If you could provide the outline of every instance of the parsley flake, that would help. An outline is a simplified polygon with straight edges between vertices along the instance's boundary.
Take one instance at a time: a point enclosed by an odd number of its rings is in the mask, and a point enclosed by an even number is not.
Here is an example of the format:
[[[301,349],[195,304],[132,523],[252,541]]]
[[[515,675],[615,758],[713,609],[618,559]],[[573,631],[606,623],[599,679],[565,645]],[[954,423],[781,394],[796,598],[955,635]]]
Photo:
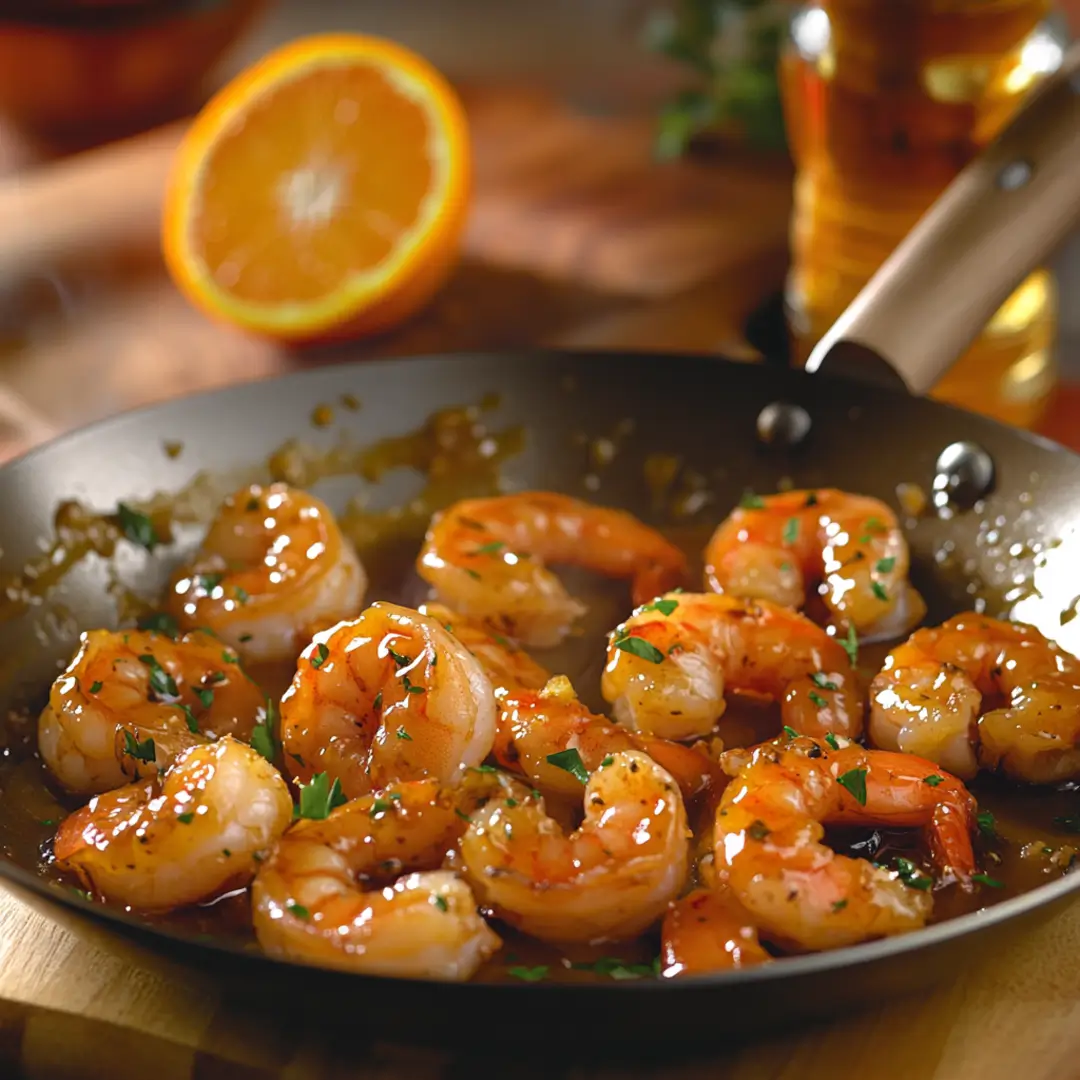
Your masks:
[[[546,756],[546,762],[571,774],[583,784],[587,783],[590,775],[585,767],[577,748],[571,748],[566,750]]]
[[[912,861],[898,856],[896,860],[896,870],[902,882],[909,887],[924,891],[929,889],[933,883],[931,878],[922,874],[917,866]]]
[[[643,606],[640,610],[641,613],[652,611],[657,611],[666,616],[670,616],[678,607],[678,601],[668,598],[661,598]]]
[[[190,824],[194,817],[195,816],[193,810],[188,812],[182,813],[177,815],[177,820],[185,824]]]
[[[431,903],[441,911],[445,913],[450,909],[447,901],[442,895],[433,895],[431,898]]]
[[[815,691],[810,691],[808,696],[811,702],[819,709],[827,706],[827,700]]]
[[[301,786],[298,813],[300,817],[315,820],[322,820],[327,818],[333,809],[346,803],[346,799],[341,790],[340,780],[335,779],[331,785],[327,772],[322,772],[313,776],[309,783]]]
[[[329,649],[325,643],[319,643],[314,654],[311,658],[310,662],[312,667],[318,669],[325,663],[329,656]]]
[[[537,982],[542,980],[547,976],[549,969],[549,965],[541,965],[530,967],[518,965],[506,969],[507,974],[526,982]]]
[[[174,640],[179,636],[179,626],[177,620],[170,614],[163,612],[155,612],[140,617],[136,624],[139,630],[159,633]]]
[[[990,839],[996,839],[998,836],[994,815],[988,811],[982,811],[977,814],[976,818],[978,828],[981,834]],[[1077,831],[1080,831],[1080,819],[1078,819],[1078,826]]]
[[[101,690],[103,685],[101,681],[95,681],[90,687],[89,692],[93,694],[97,694]]]
[[[854,625],[849,625],[846,638],[839,642],[847,654],[852,667],[856,666],[858,658],[858,640]]]
[[[613,642],[614,648],[628,653],[651,663],[658,664],[663,661],[664,655],[662,651],[644,639],[627,634],[615,638]]]
[[[994,888],[999,889],[1004,888],[1004,883],[984,873],[971,874],[971,880],[988,886]]]
[[[867,792],[866,785],[867,769],[853,769],[837,777],[837,782],[849,792],[861,806],[865,806],[867,802]]]
[[[874,581],[871,584],[871,591],[876,598],[882,601],[885,601],[889,598],[887,592],[884,586],[880,582]]]
[[[152,655],[145,654],[138,657],[139,661],[146,665],[150,672],[150,689],[161,699],[176,699],[180,695],[174,679],[159,663]]]
[[[830,691],[837,691],[840,687],[834,682],[830,681],[824,672],[815,672],[810,676],[811,680],[817,687]]]
[[[782,731],[789,739],[793,739],[799,737],[799,733],[795,729],[788,725],[784,725]]]
[[[764,508],[765,504],[764,500],[750,489],[746,489],[739,503],[740,508],[755,510]]]
[[[890,556],[877,561],[874,568],[876,572],[884,574],[890,573],[894,569],[896,562],[896,557]]]
[[[293,915],[298,918],[305,920],[310,919],[310,912],[305,906],[291,902],[286,905],[287,910]]]
[[[136,739],[128,729],[123,731],[124,739],[124,746],[123,753],[139,761],[146,763],[153,763],[156,758],[156,748],[153,738],[149,737],[141,742]]]
[[[484,555],[495,554],[506,548],[506,543],[496,540],[487,543],[473,550],[470,554],[475,555]]]
[[[790,546],[796,543],[799,533],[799,520],[795,516],[787,520],[783,528],[782,537],[784,544]]]
[[[923,783],[935,788],[944,782],[944,777],[938,774],[933,774],[924,778]]]
[[[124,536],[133,543],[144,548],[148,551],[152,551],[161,541],[149,516],[138,511],[124,503],[119,503],[117,507],[117,517],[120,528]]]
[[[396,731],[396,738],[406,741],[412,741],[412,737],[404,727],[405,726],[399,726]]]
[[[828,744],[831,749],[836,750],[840,749],[839,743],[836,737],[832,732],[828,732],[824,737],[824,741]]]

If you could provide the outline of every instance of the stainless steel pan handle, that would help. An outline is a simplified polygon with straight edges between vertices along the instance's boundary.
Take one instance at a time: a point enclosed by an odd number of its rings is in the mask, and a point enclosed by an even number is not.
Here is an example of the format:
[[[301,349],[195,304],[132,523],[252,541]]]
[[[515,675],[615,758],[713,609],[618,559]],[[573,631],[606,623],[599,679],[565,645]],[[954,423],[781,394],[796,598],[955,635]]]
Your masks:
[[[1039,87],[997,139],[953,181],[813,350],[806,369],[895,383],[897,375],[910,392],[923,395],[947,372],[1013,291],[1080,222],[1080,42],[1068,51],[1060,68]]]

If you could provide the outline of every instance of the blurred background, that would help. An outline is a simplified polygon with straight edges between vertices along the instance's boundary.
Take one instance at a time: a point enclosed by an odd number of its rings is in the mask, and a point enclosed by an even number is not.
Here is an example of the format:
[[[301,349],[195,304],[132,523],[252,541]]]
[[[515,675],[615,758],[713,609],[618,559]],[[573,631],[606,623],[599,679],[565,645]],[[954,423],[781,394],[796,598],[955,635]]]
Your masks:
[[[9,456],[50,435],[132,406],[192,391],[351,357],[531,345],[716,350],[754,360],[746,323],[799,361],[941,189],[1056,64],[1080,21],[1080,0],[836,0],[807,4],[775,0],[352,0],[36,0],[0,3],[0,390],[0,455]],[[422,312],[388,334],[328,350],[297,350],[211,322],[191,308],[171,285],[158,252],[164,178],[186,122],[208,94],[282,42],[323,30],[359,31],[397,40],[435,63],[461,92],[470,122],[477,179],[461,261],[449,282]],[[1026,281],[942,388],[943,398],[1067,438],[1080,418],[1080,306],[1080,246],[1073,240],[1048,270]]]

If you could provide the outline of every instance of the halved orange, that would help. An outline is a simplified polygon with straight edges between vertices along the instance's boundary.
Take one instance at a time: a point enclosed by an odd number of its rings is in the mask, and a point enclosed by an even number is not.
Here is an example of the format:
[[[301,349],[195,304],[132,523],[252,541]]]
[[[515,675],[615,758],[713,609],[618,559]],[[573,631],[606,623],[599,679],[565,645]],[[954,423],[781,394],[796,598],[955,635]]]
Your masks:
[[[455,91],[429,63],[395,43],[366,36],[335,34],[304,38],[275,51],[226,86],[202,110],[183,139],[168,182],[163,219],[163,251],[171,277],[190,300],[212,316],[285,341],[355,336],[391,327],[425,303],[453,269],[466,217],[471,174],[467,122]]]

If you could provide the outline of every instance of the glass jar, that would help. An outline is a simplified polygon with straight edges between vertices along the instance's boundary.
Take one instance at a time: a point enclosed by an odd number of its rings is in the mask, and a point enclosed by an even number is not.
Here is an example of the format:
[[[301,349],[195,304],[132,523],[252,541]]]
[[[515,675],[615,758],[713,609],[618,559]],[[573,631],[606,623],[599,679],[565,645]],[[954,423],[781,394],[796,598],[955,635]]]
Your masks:
[[[789,141],[797,168],[791,237],[792,261],[785,297],[796,353],[802,360],[957,172],[993,138],[1034,84],[1061,64],[1064,42],[1046,22],[1051,0],[825,0],[798,10],[780,63],[780,82]],[[1023,282],[932,395],[1027,428],[1038,424],[1056,380],[1052,346],[1056,322],[1056,292],[1050,272],[1040,269]]]

